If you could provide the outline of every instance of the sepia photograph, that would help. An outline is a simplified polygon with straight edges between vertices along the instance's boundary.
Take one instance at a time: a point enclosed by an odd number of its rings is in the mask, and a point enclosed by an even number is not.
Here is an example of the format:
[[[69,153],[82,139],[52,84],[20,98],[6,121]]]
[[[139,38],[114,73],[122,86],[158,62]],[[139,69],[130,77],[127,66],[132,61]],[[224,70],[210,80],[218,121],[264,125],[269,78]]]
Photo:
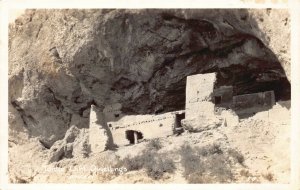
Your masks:
[[[114,184],[289,184],[291,180],[291,19],[289,9],[260,8],[210,9],[165,9],[43,9],[23,9],[9,21],[8,36],[8,175],[9,183],[20,184],[59,183]]]

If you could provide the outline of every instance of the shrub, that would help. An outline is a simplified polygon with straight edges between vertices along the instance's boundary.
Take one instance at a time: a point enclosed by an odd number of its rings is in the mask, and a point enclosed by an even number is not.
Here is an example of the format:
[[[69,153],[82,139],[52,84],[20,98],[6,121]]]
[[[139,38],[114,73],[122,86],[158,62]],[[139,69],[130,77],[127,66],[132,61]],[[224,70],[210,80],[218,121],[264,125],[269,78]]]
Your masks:
[[[233,175],[231,170],[231,166],[227,163],[227,159],[224,154],[212,154],[214,155],[210,155],[207,157],[206,166],[206,170],[214,177],[217,182],[222,182],[222,183],[231,181],[233,179]]]
[[[168,158],[164,155],[158,153],[152,150],[144,150],[141,155],[139,155],[132,157],[125,157],[122,161],[121,159],[117,165],[120,166],[126,167],[128,171],[139,170],[143,168],[146,169],[146,172],[149,177],[156,180],[161,178],[164,174],[165,173],[172,173],[176,170],[175,164],[172,160]]]
[[[244,165],[245,158],[244,157],[241,153],[234,149],[229,149],[228,152],[228,154],[234,158],[239,164]]]
[[[127,170],[128,171],[138,170],[142,168],[143,166],[143,161],[138,157],[126,157],[120,162],[123,164],[117,164],[119,165],[123,165]]]
[[[181,163],[184,169],[184,176],[189,183],[203,183],[226,182],[230,182],[233,178],[233,174],[231,170],[231,166],[227,162],[228,159],[223,152],[220,146],[216,144],[212,144],[214,145],[210,145],[200,148],[193,148],[188,145],[183,145],[180,150],[181,159]]]
[[[191,174],[188,177],[188,182],[192,184],[197,184],[210,183],[214,183],[215,180],[210,176],[208,175],[204,175],[201,173],[196,172]]]
[[[164,159],[161,157],[157,157],[159,158],[153,159],[151,160],[153,161],[145,165],[146,169],[147,175],[153,179],[157,179],[156,180],[161,178],[165,172],[169,173],[173,173],[176,168],[174,163],[173,160],[172,160],[168,158]]]
[[[246,177],[250,177],[251,175],[249,171],[244,169],[243,168],[240,172],[240,175]]]
[[[146,148],[148,148],[150,150],[160,150],[162,148],[162,144],[160,140],[158,139],[153,139],[147,144]]]
[[[273,174],[269,172],[269,173],[261,175],[263,176],[263,177],[269,181],[274,181],[274,174]]]
[[[219,144],[214,143],[212,146],[208,146],[207,148],[210,154],[223,154],[223,152]]]
[[[187,177],[191,174],[195,173],[202,174],[204,171],[202,166],[201,168],[201,162],[200,158],[191,147],[192,146],[187,145],[183,145],[180,150],[181,159],[181,163],[184,168],[184,176]]]
[[[216,154],[222,154],[223,152],[219,144],[214,143],[213,145],[209,145],[204,147],[198,148],[196,148],[199,155],[204,156]]]

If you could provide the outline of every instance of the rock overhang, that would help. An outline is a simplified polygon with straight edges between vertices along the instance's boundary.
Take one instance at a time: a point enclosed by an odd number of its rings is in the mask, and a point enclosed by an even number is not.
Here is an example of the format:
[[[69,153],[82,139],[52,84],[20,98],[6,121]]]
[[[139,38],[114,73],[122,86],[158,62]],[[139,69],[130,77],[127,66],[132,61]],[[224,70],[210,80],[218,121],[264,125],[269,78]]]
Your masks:
[[[49,137],[56,133],[57,138],[61,138],[63,133],[70,126],[73,115],[77,115],[82,119],[92,103],[103,109],[107,105],[118,102],[122,103],[122,112],[129,114],[143,114],[159,112],[166,112],[184,109],[185,103],[185,80],[187,76],[199,73],[217,72],[217,86],[232,85],[234,95],[270,90],[274,90],[276,99],[290,99],[290,84],[277,57],[250,29],[250,25],[235,18],[240,13],[247,13],[246,10],[235,11],[219,10],[220,15],[210,15],[208,11],[198,12],[194,10],[175,11],[169,10],[141,10],[137,11],[123,10],[97,11],[75,10],[47,11],[35,10],[33,14],[27,14],[19,26],[10,29],[10,70],[28,77],[10,77],[10,81],[17,80],[23,81],[23,92],[12,95],[13,101],[22,99],[17,106],[22,107],[25,113],[20,113],[30,128],[39,128],[41,135],[49,133]],[[50,49],[55,47],[60,58],[59,65],[56,59],[52,59]],[[45,115],[49,118],[36,125],[36,120]],[[51,26],[55,21],[56,29],[60,31],[58,35]],[[28,41],[21,46],[20,36]],[[68,22],[61,22],[61,15],[64,15]],[[39,35],[28,35],[29,29]],[[37,95],[37,99],[28,99],[33,94]],[[52,120],[51,124],[42,122]],[[30,43],[30,48],[23,48]],[[43,20],[42,26],[39,19]],[[76,11],[81,14],[76,15]]]

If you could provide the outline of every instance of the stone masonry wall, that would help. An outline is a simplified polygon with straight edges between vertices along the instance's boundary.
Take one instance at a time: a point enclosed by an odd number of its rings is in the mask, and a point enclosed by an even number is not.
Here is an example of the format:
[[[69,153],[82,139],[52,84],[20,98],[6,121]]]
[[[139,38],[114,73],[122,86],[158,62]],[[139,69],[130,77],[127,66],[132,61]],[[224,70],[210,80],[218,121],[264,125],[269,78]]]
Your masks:
[[[96,153],[106,150],[109,139],[108,138],[107,131],[104,126],[106,125],[105,122],[104,114],[93,105],[91,107],[90,115],[89,134],[89,142],[91,146],[91,152]]]
[[[254,113],[272,108],[273,105],[275,105],[275,96],[273,91],[267,91],[265,92],[261,92],[257,93],[240,95],[236,96],[233,97],[233,108],[237,113],[242,114],[251,113],[253,112]]]
[[[108,125],[112,133],[114,143],[117,145],[125,145],[130,143],[126,138],[126,130],[132,130],[140,132],[143,134],[143,139],[150,139],[164,137],[174,134],[174,128],[178,126],[176,126],[176,118],[175,113],[182,113],[182,110],[177,112],[169,112],[164,114],[156,115],[137,115],[125,116],[118,121],[114,122],[108,122]]]
[[[214,105],[211,101],[211,97],[214,89],[214,84],[216,80],[216,74],[214,73],[211,73],[207,74],[200,74],[189,76],[187,77],[186,90],[186,119],[197,117],[200,113],[200,115],[207,114],[211,115],[214,111]]]

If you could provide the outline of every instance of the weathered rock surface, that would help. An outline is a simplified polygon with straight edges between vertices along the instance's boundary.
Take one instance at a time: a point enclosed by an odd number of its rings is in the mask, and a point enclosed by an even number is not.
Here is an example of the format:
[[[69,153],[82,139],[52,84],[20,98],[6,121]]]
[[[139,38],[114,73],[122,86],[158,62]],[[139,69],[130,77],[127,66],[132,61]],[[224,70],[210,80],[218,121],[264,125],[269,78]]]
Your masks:
[[[249,17],[252,17],[253,22],[257,23],[257,27],[253,27],[252,30],[259,39],[261,39],[264,44],[274,52],[284,69],[287,77],[290,82],[291,80],[291,68],[290,66],[291,58],[290,54],[291,50],[290,46],[291,42],[291,36],[290,15],[289,11],[283,10],[278,9],[275,11],[271,9],[267,9],[266,11],[260,11],[256,9],[249,9]]]
[[[277,100],[290,98],[290,85],[285,73],[289,74],[289,52],[282,52],[284,58],[278,58],[282,48],[272,40],[268,45],[264,38],[287,30],[290,20],[284,21],[284,29],[278,28],[276,19],[280,21],[286,18],[277,18],[277,10],[261,10],[263,16],[273,20],[260,25],[256,12],[245,10],[218,10],[214,11],[206,10],[29,10],[10,27],[9,34],[9,112],[14,115],[10,119],[10,131],[17,131],[24,126],[29,137],[38,137],[45,146],[50,147],[58,140],[64,138],[65,133],[71,125],[75,124],[80,128],[88,127],[90,107],[93,103],[101,110],[105,105],[120,102],[122,106],[122,110],[125,114],[164,112],[184,109],[185,99],[185,86],[186,76],[199,73],[217,72],[217,85],[233,85],[235,94],[241,94],[274,89]],[[289,15],[280,10],[283,16]],[[16,134],[11,139],[18,139]],[[266,33],[267,28],[273,30]],[[288,45],[282,49],[288,49]],[[277,35],[278,39],[282,36]]]
[[[181,123],[184,129],[190,132],[200,132],[213,129],[221,126],[223,120],[222,120],[219,118],[211,118],[205,117],[199,116],[201,117],[196,117],[189,119],[185,119],[181,121]]]
[[[238,125],[239,123],[239,118],[237,114],[231,110],[223,110],[221,113],[222,118],[223,116],[223,121],[222,125],[225,127],[234,127]]]
[[[90,148],[88,140],[89,134],[87,129],[79,129],[75,126],[71,126],[67,131],[65,135],[64,139],[56,141],[51,147],[49,154],[49,163],[56,162],[64,158],[74,158],[72,157],[80,158],[84,158],[88,156],[90,152]]]

